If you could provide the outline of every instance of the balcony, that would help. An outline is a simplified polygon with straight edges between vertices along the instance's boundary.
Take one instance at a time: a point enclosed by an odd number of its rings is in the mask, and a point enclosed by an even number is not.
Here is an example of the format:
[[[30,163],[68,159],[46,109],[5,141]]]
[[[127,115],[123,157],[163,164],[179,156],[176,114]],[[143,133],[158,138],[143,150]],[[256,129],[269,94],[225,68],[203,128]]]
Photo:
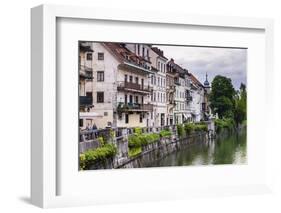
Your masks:
[[[80,96],[79,100],[80,102],[80,106],[91,106],[93,104],[93,100],[92,96]]]
[[[152,87],[140,85],[141,84],[130,82],[118,82],[117,90],[120,91],[126,91],[130,92],[143,93],[147,94],[151,93],[152,89]]]
[[[181,85],[179,81],[177,80],[173,83],[176,85],[180,86]]]
[[[174,93],[176,89],[175,85],[169,85],[168,87],[167,85],[166,91],[170,93]]]
[[[82,65],[80,65],[80,67],[79,74],[81,79],[93,79],[93,72],[92,68]]]
[[[152,111],[153,109],[153,105],[151,104],[146,104],[132,103],[128,103],[126,104],[122,102],[119,102],[118,104],[117,111],[122,112],[135,112]]]
[[[176,106],[174,105],[176,105],[176,101],[175,100],[171,100],[167,103],[170,105]]]
[[[187,95],[186,97],[186,101],[189,102],[190,102],[194,99],[193,98],[191,95]]]

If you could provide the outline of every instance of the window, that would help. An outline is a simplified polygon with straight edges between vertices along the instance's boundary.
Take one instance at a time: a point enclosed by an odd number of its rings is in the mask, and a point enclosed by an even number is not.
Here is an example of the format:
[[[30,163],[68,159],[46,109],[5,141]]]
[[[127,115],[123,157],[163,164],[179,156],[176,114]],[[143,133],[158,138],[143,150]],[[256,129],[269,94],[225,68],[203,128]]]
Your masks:
[[[104,92],[97,92],[97,103],[104,103]]]
[[[158,86],[160,86],[160,77],[158,77]]]
[[[154,76],[152,74],[151,79],[151,83],[153,86],[153,80]]]
[[[135,77],[135,83],[138,84],[139,82],[139,78],[137,77]]]
[[[97,81],[99,82],[103,82],[104,80],[104,71],[97,71]]]
[[[83,119],[79,119],[79,126],[82,127],[83,127]]]
[[[88,60],[92,60],[92,53],[87,53],[86,56],[87,61]]]
[[[125,104],[127,104],[127,94],[125,94],[125,99],[124,97],[125,100]]]
[[[108,112],[104,112],[104,116],[108,116]]]
[[[143,46],[142,51],[142,56],[145,57],[145,48]]]
[[[129,123],[129,114],[125,114],[125,122],[126,124]]]
[[[139,104],[138,103],[138,96],[135,96],[135,103]]]
[[[133,76],[129,76],[129,82],[132,83],[133,81]]]
[[[140,123],[142,123],[143,119],[143,115],[144,114],[140,113],[140,118],[139,116],[140,120]]]
[[[118,113],[118,119],[121,120],[122,120],[122,114],[120,113]]]
[[[131,94],[129,97],[129,103],[131,103],[132,105],[133,101],[133,96]]]
[[[99,52],[98,55],[98,60],[104,60],[104,53]]]
[[[127,82],[128,78],[128,77],[125,73],[125,80],[124,78],[125,82]]]
[[[158,67],[157,67],[159,71],[160,69],[160,62],[158,62]]]

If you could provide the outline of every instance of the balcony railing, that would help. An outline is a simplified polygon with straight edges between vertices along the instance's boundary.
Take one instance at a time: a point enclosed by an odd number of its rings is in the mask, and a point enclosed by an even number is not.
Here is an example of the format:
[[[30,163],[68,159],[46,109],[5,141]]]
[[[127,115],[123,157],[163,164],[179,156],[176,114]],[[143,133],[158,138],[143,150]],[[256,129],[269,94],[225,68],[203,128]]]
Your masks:
[[[80,96],[80,106],[88,106],[93,104],[93,100],[92,96]]]
[[[118,104],[117,111],[123,112],[130,111],[152,111],[153,109],[153,105],[151,104],[146,104],[132,103],[128,103],[126,104],[122,102],[119,102]]]
[[[170,104],[168,105],[172,105],[175,106],[176,105],[176,101],[172,100],[171,99],[168,103]]]
[[[173,83],[179,86],[181,85],[179,81],[177,80]]]
[[[82,65],[80,65],[80,71],[79,69],[80,78],[83,77],[81,78],[89,79],[93,79],[93,69],[89,67]]]
[[[142,85],[137,83],[129,82],[118,82],[117,90],[118,88],[118,90],[122,90],[133,91],[143,93],[150,93],[152,91],[152,87]]]
[[[186,97],[186,101],[189,102],[193,100],[193,97],[191,95],[187,95]]]

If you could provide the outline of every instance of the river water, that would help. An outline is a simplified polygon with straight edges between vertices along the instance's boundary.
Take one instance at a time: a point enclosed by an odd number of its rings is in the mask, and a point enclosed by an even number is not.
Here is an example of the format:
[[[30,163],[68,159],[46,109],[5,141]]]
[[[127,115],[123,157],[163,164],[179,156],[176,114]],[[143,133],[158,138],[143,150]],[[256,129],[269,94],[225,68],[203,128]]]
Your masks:
[[[246,130],[240,130],[242,131],[232,133],[227,135],[221,136],[216,137],[216,139],[210,141],[192,145],[182,150],[180,150],[170,154],[164,158],[160,160],[153,162],[149,167],[174,166],[202,165],[207,165],[230,164],[247,164],[246,137]]]

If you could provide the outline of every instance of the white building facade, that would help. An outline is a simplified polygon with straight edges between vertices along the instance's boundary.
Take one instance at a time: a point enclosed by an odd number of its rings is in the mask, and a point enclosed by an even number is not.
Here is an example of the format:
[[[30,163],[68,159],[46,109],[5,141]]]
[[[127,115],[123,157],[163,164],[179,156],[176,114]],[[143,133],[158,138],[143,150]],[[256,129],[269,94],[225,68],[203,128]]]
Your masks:
[[[204,86],[190,73],[185,69],[175,63],[173,59],[169,60],[164,56],[164,52],[158,48],[147,44],[128,44],[105,42],[107,43],[93,42],[80,42],[79,49],[79,74],[80,116],[80,128],[84,129],[95,124],[96,128],[117,127],[156,127],[168,125],[181,124],[185,122],[198,122],[204,119],[206,113],[209,109],[207,102],[206,88],[210,89],[208,82],[204,81]]]
[[[163,51],[162,51],[156,47],[152,47],[151,49],[150,47],[150,57],[152,64],[153,69],[156,69],[155,75],[151,75],[150,80],[150,85],[151,85],[153,89],[151,97],[151,102],[153,105],[153,110],[151,116],[152,122],[152,126],[163,126],[167,125],[167,119],[166,121],[167,116],[166,89],[166,64],[168,60],[163,54]]]

